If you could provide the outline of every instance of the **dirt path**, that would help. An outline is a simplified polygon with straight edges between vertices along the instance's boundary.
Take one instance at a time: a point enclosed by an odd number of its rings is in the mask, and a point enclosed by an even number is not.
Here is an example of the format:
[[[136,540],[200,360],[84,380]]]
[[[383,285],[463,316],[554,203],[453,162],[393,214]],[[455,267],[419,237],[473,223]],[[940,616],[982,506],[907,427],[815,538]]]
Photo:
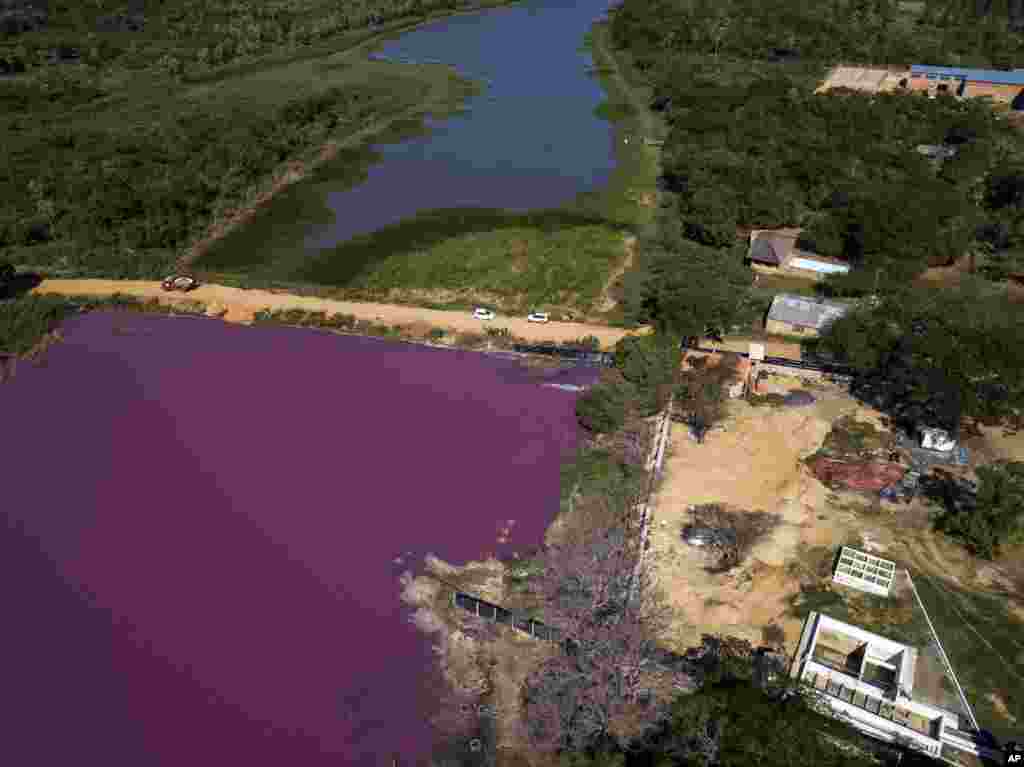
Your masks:
[[[611,291],[622,276],[634,263],[637,255],[638,245],[638,238],[633,235],[626,235],[624,239],[625,258],[610,274],[603,291],[598,307],[599,312],[609,312],[617,305],[617,301],[611,296]]]
[[[330,140],[323,144],[316,155],[306,160],[296,159],[288,161],[274,172],[267,183],[255,193],[251,199],[240,207],[227,210],[209,225],[205,234],[188,247],[178,262],[180,268],[184,270],[204,255],[212,245],[232,231],[252,220],[260,210],[265,207],[286,188],[300,181],[318,167],[334,158],[341,149],[353,147],[373,136],[381,133],[397,122],[411,118],[425,111],[425,104],[418,104],[399,113],[370,124],[341,140]]]
[[[364,320],[391,325],[425,324],[458,332],[482,332],[485,327],[507,328],[514,336],[531,341],[571,342],[588,335],[597,336],[603,348],[610,348],[627,334],[626,330],[604,326],[568,322],[530,323],[525,318],[498,316],[494,321],[484,322],[474,319],[468,312],[426,309],[416,307],[366,302],[356,302],[242,289],[214,284],[203,285],[187,294],[163,292],[159,282],[83,279],[79,280],[44,280],[33,292],[67,295],[107,296],[119,293],[146,299],[157,298],[168,303],[201,302],[206,306],[208,313],[220,315],[227,321],[250,323],[255,313],[261,309],[322,311],[328,314],[348,314]]]
[[[655,123],[653,115],[646,104],[639,96],[635,89],[628,82],[623,74],[614,53],[603,43],[599,36],[595,34],[593,44],[610,63],[612,77],[635,110],[635,115],[640,121],[645,137],[655,138]],[[652,151],[656,151],[656,147],[649,147]]]

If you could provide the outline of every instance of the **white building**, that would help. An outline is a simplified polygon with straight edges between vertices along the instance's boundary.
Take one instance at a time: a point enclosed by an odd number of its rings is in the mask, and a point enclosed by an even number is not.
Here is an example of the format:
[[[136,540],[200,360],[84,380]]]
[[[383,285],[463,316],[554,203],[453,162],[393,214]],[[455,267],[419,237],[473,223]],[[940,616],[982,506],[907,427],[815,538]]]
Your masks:
[[[807,619],[791,672],[792,676],[819,693],[834,715],[869,735],[885,741],[902,741],[934,757],[940,757],[947,727],[950,731],[945,741],[955,737],[959,719],[957,714],[927,703],[915,695],[914,685],[918,654],[916,649],[812,611]]]
[[[920,444],[922,448],[932,450],[943,452],[951,452],[957,445],[956,441],[945,429],[922,427],[919,431]]]
[[[847,546],[842,546],[833,575],[834,582],[881,596],[888,596],[896,573],[895,563],[876,556]]]

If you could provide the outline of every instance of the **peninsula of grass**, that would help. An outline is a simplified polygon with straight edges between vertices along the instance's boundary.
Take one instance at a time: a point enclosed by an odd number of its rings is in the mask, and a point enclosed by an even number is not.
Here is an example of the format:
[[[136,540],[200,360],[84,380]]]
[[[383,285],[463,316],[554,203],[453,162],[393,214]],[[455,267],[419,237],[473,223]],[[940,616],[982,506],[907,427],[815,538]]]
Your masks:
[[[606,25],[596,24],[584,43],[595,61],[594,76],[599,78],[609,98],[596,109],[599,116],[614,121],[616,166],[604,188],[580,195],[563,207],[520,213],[481,208],[453,208],[427,211],[371,233],[356,236],[311,258],[296,233],[295,221],[304,227],[331,222],[333,214],[325,205],[326,192],[356,185],[378,154],[368,147],[353,148],[341,163],[325,163],[301,183],[278,195],[271,210],[213,245],[196,264],[205,280],[247,287],[272,287],[351,300],[373,300],[441,308],[466,308],[483,303],[509,313],[540,309],[557,315],[570,313],[596,320],[608,282],[628,260],[624,237],[653,225],[657,194],[658,150],[642,141],[662,129],[642,106],[649,95],[638,88],[630,62],[613,60]],[[377,140],[391,140],[415,130],[415,126],[400,126],[381,135]]]

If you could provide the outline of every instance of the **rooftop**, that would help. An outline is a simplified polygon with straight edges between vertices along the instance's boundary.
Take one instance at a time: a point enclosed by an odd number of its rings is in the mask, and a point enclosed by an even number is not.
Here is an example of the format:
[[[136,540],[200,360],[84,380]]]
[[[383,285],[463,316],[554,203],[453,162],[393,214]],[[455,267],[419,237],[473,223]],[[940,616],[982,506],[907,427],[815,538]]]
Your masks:
[[[911,65],[911,76],[932,75],[959,78],[971,81],[975,81],[1009,85],[1024,85],[1024,69],[1018,69],[1010,71],[923,65]]]
[[[779,294],[774,297],[767,319],[803,327],[809,327],[822,330],[850,310],[849,304],[826,299],[812,298],[791,294]]]

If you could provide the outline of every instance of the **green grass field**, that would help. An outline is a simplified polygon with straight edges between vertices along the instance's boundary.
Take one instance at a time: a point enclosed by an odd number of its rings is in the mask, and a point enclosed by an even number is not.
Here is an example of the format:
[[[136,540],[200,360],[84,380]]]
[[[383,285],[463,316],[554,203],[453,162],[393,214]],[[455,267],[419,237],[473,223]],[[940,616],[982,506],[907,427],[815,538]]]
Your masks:
[[[1008,609],[1006,595],[986,591],[961,589],[946,580],[914,574],[914,582],[959,680],[982,727],[991,731],[1002,741],[1019,736],[1024,719],[1024,700],[1020,693],[1024,688],[1024,623]]]

